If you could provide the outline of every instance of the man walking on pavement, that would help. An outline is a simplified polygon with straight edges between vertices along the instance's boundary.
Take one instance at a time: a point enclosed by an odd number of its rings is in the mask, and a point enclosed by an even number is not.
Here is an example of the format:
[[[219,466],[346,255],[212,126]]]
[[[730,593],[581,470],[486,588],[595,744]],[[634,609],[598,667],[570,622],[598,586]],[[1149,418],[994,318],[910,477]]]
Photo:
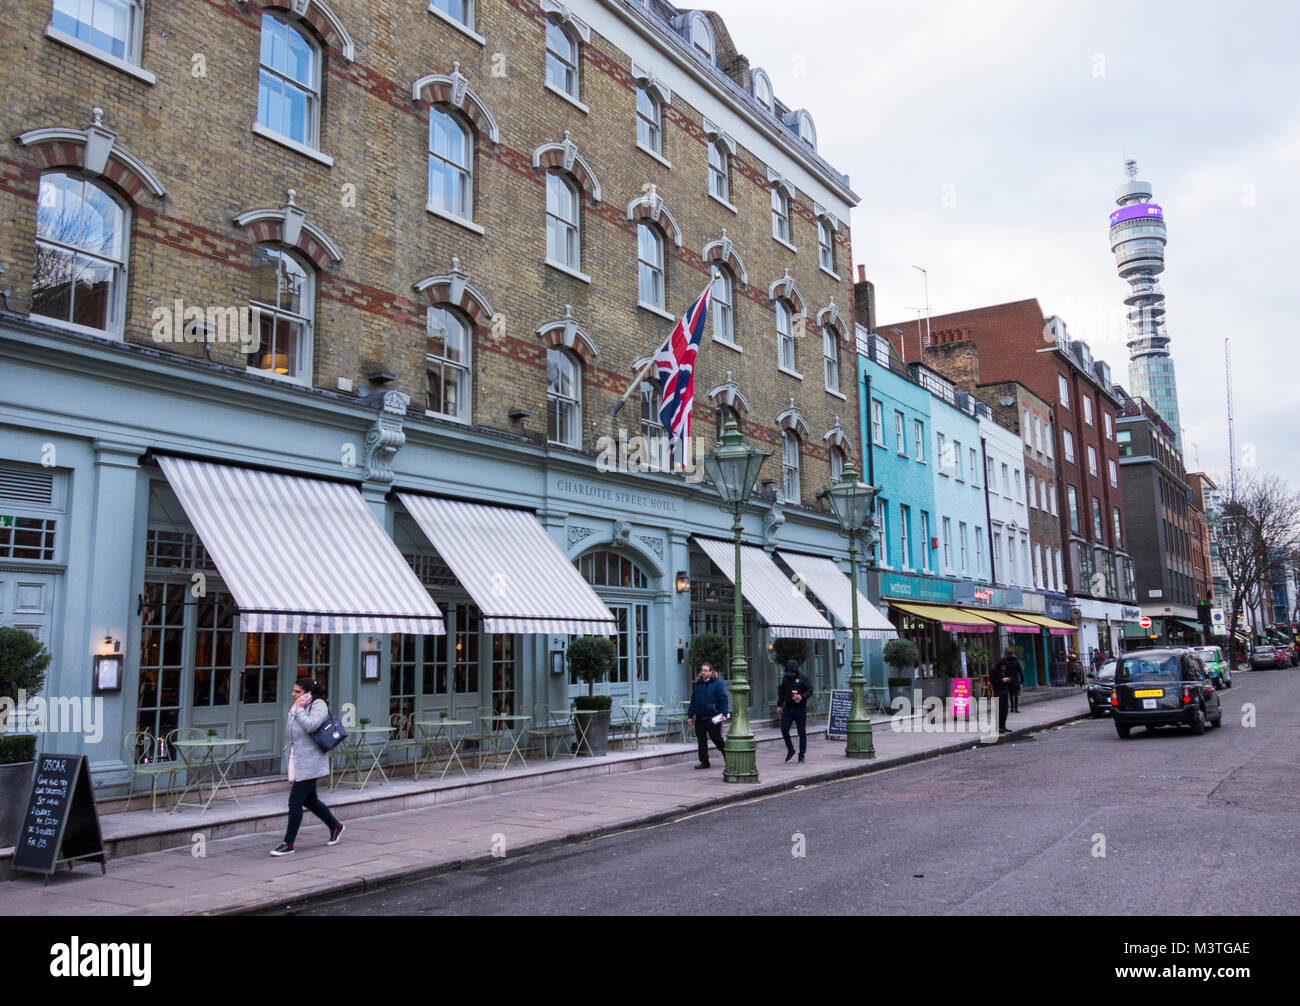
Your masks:
[[[1006,725],[1009,708],[1011,684],[1016,675],[1023,675],[1023,669],[1012,651],[1008,649],[1001,660],[993,667],[990,678],[998,708],[999,734],[1010,732]]]
[[[696,769],[706,769],[710,767],[708,742],[711,738],[719,752],[724,752],[724,743],[721,728],[721,720],[730,718],[727,691],[709,662],[701,663],[699,677],[693,687],[692,695],[687,712],[688,725],[693,724],[696,733],[699,749],[699,762]]]
[[[778,701],[777,710],[781,717],[781,730],[787,749],[787,763],[796,754],[790,735],[790,728],[792,721],[797,727],[799,741],[798,760],[804,763],[806,750],[806,726],[807,704],[813,693],[812,681],[800,670],[796,660],[790,658],[786,663],[783,677],[778,689]]]

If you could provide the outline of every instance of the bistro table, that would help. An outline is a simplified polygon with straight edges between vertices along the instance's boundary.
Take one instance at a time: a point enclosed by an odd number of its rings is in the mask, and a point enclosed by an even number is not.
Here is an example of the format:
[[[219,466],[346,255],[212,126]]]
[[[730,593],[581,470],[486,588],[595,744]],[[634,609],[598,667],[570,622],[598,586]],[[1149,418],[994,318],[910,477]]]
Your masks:
[[[414,779],[418,781],[420,773],[431,761],[436,769],[437,761],[436,745],[440,741],[445,741],[449,749],[448,758],[438,779],[444,778],[454,759],[464,774],[469,774],[459,756],[458,751],[464,735],[456,735],[455,729],[473,725],[473,721],[447,718],[437,719],[416,719],[415,725],[422,735],[420,748],[421,752],[417,759],[414,771]]]
[[[349,771],[354,773],[354,786],[359,790],[364,789],[376,769],[385,783],[389,781],[380,761],[388,745],[389,738],[396,728],[391,725],[366,725],[350,728],[348,737],[338,748],[344,756],[344,764],[337,779],[332,779],[330,789],[334,791]],[[365,755],[370,755],[370,763],[362,778],[362,762]],[[372,737],[380,741],[377,747],[370,741]]]
[[[238,799],[229,782],[228,775],[243,747],[248,743],[247,739],[210,736],[205,738],[176,740],[171,743],[179,750],[187,777],[187,784],[178,797],[173,812],[184,806],[200,807],[202,815],[208,808],[223,784],[239,807]],[[212,787],[206,801],[199,803],[187,803],[183,800],[191,789],[199,788],[199,793],[205,782],[210,782]],[[209,778],[204,780],[204,768],[209,769]],[[217,748],[224,750],[221,756],[217,756]]]
[[[686,713],[689,706],[689,700],[678,700],[679,709],[673,710],[665,706],[664,720],[666,729],[665,740],[672,733],[677,733],[681,742],[686,743],[689,739],[687,733]]]
[[[648,731],[653,731],[654,723],[646,723],[646,719],[656,719],[656,711],[663,710],[664,706],[645,703],[640,704],[622,705],[620,708],[625,719],[625,725],[632,735],[633,749],[641,748],[642,743],[641,731],[644,726]],[[624,737],[624,749],[627,744],[626,731]]]
[[[523,726],[533,718],[529,715],[492,713],[479,715],[479,719],[485,723],[488,730],[494,738],[493,756],[499,757],[504,738],[508,737],[512,745],[502,766],[503,772],[514,756],[518,755],[522,764],[526,767],[526,760],[518,744],[518,737],[512,732],[516,724]],[[484,760],[480,759],[479,766],[481,768]]]

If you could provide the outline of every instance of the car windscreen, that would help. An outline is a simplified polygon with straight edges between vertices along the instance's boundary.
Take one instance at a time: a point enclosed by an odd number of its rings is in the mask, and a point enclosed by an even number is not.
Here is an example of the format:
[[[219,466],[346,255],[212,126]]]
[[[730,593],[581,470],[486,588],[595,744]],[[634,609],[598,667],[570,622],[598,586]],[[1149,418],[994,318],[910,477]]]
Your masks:
[[[1116,661],[1112,660],[1106,660],[1100,667],[1096,673],[1096,679],[1101,680],[1110,681],[1114,679],[1116,668]]]
[[[1120,661],[1116,669],[1115,680],[1119,682],[1140,681],[1157,679],[1168,680],[1179,680],[1181,676],[1181,662],[1179,656],[1175,654],[1128,655]]]

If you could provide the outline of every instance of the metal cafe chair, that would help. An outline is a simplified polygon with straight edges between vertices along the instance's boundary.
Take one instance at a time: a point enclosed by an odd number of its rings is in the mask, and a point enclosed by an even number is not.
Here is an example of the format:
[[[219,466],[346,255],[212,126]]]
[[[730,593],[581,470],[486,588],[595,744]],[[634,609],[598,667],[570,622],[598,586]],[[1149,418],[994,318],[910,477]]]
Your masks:
[[[156,803],[159,792],[159,780],[165,775],[169,781],[160,790],[165,797],[174,790],[176,774],[179,766],[169,742],[177,732],[172,730],[164,741],[158,742],[148,730],[128,732],[124,739],[124,747],[132,767],[131,778],[124,810],[128,810],[133,796],[135,781],[139,778],[147,778],[150,782],[151,812],[156,814]]]
[[[546,760],[553,761],[563,740],[569,733],[569,721],[567,717],[561,723],[549,710],[545,702],[535,705],[533,724],[529,735],[539,740],[542,753]]]
[[[426,743],[416,734],[414,726],[414,715],[400,712],[390,714],[389,720],[394,732],[387,746],[387,750],[399,756],[398,763],[404,766],[410,764],[412,756],[418,757]]]

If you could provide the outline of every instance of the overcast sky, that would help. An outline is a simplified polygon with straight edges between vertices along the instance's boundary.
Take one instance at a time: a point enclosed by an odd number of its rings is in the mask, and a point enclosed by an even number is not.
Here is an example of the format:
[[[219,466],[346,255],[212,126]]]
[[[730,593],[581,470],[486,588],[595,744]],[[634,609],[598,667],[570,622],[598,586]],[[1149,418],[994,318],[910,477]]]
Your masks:
[[[1300,7],[1293,2],[1013,2],[1006,0],[847,3],[828,0],[719,0],[711,6],[725,19],[740,51],[771,75],[778,98],[791,107],[806,107],[816,122],[820,152],[850,179],[862,201],[852,216],[854,259],[876,284],[880,320],[914,319],[925,302],[918,265],[927,268],[932,314],[1036,297],[1046,314],[1059,314],[1129,388],[1123,298],[1129,286],[1117,277],[1106,231],[1125,157],[1133,158],[1164,209],[1169,234],[1163,283],[1189,470],[1223,471],[1228,463],[1223,338],[1231,337],[1238,462],[1281,474],[1300,490],[1300,446],[1296,410],[1300,349],[1296,344],[1300,255]]]

